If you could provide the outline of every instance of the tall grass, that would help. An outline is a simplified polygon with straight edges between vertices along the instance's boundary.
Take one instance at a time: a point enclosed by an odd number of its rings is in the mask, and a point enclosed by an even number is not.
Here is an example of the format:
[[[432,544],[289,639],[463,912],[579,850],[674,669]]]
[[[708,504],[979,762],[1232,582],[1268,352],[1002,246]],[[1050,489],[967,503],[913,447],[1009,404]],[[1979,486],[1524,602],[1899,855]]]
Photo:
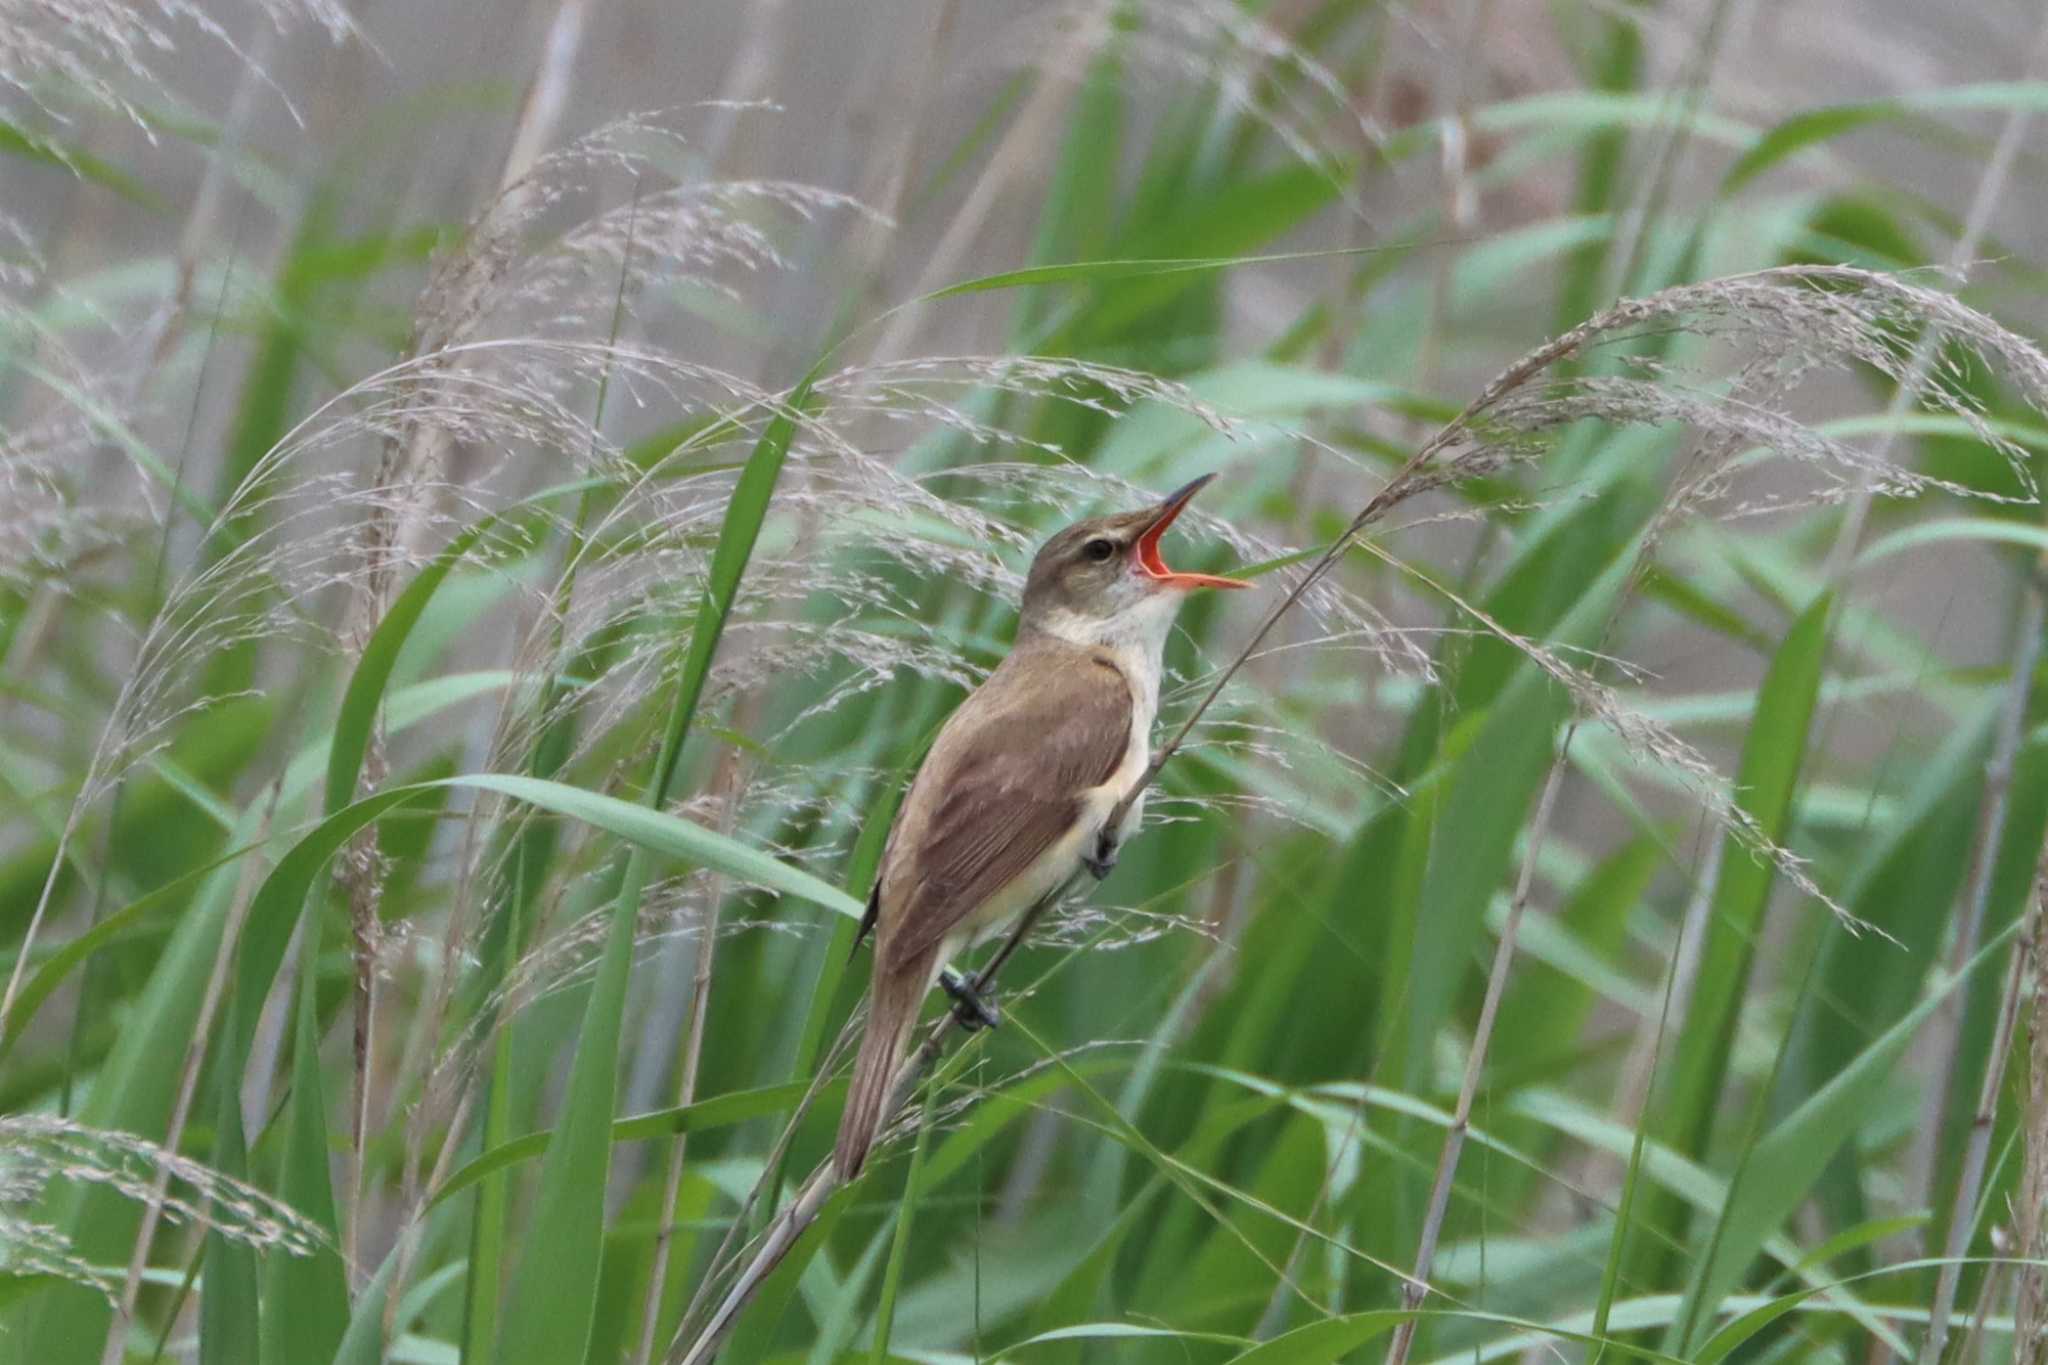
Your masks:
[[[0,1359],[261,1361],[1418,1360],[2039,1360],[2048,1319],[2048,1014],[2038,953],[2048,786],[2039,464],[2048,436],[2048,356],[2038,344],[2038,16],[1986,16],[1975,63],[1946,66],[1879,23],[1819,63],[1845,103],[1774,82],[1761,53],[1806,31],[1735,7],[1119,4],[840,15],[765,6],[737,20],[547,2],[501,32],[314,4],[102,6],[0,8],[0,1257]],[[850,947],[897,796],[945,712],[1002,656],[1027,555],[1052,528],[1221,470],[1176,537],[1175,561],[1252,575],[1262,591],[1192,607],[1172,645],[1157,791],[1113,878],[978,969],[1002,994],[1005,1027],[966,1037],[936,1007],[877,1159],[848,1187],[826,1161],[866,971]],[[719,84],[633,100],[636,62],[725,43]],[[842,40],[843,89],[806,66],[821,31]]]

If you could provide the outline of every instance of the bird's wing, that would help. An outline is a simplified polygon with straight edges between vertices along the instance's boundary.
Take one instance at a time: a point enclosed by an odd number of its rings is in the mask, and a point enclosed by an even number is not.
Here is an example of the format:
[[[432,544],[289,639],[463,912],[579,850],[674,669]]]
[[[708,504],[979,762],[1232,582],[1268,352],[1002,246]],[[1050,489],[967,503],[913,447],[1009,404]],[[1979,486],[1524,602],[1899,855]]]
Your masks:
[[[1111,778],[1127,752],[1133,707],[1129,686],[1121,671],[1108,659],[1070,646],[1059,659],[1040,649],[1034,659],[1013,658],[984,684],[980,704],[956,714],[962,723],[942,733],[908,794],[885,868],[889,905],[877,945],[885,967],[915,961],[1027,869],[1081,817],[1084,793]]]

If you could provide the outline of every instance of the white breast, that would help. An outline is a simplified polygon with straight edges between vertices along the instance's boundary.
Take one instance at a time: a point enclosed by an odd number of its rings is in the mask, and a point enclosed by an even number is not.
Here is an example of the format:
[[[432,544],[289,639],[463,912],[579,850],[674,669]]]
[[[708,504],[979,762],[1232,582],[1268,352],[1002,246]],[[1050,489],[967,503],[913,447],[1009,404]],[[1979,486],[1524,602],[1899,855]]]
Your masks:
[[[1142,645],[1125,644],[1106,646],[1131,687],[1134,695],[1134,714],[1123,760],[1107,781],[1093,790],[1088,801],[1098,814],[1089,824],[1097,830],[1113,808],[1138,782],[1150,760],[1150,735],[1156,715],[1160,685],[1160,660],[1157,652],[1147,653]],[[1132,805],[1116,833],[1119,840],[1138,827],[1144,801],[1143,793]]]

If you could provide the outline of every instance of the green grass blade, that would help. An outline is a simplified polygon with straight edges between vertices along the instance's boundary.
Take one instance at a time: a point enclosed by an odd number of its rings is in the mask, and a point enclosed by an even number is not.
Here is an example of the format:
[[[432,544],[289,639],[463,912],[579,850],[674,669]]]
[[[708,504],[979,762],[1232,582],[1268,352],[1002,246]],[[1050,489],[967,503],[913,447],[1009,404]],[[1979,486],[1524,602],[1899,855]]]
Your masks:
[[[585,819],[647,849],[701,861],[743,879],[768,878],[766,883],[857,918],[863,907],[851,897],[738,842],[674,816],[552,782],[501,774],[477,774],[388,789],[343,808],[311,829],[281,859],[253,897],[237,957],[234,993],[217,1063],[226,1078],[224,1104],[234,1102],[255,1028],[255,1012],[268,992],[321,869],[363,826],[438,787],[464,786],[496,791],[565,815]],[[576,1176],[557,1176],[557,1185],[596,1169],[600,1188],[610,1146],[609,1073],[613,1060],[606,1054],[606,1103],[590,1136],[578,1138]],[[632,916],[623,916],[624,931],[613,930],[599,974],[599,985],[611,993],[605,1002],[622,1006],[625,973],[630,964]],[[596,1259],[593,1240],[589,1270],[594,1304]],[[582,1093],[572,1084],[570,1095],[585,1098],[596,1088],[588,1081]],[[597,1223],[585,1222],[592,1240],[597,1236]],[[617,1025],[613,1020],[609,1029],[615,1050]],[[548,1337],[550,1350],[561,1343]]]
[[[740,882],[759,885],[858,920],[865,910],[864,903],[840,889],[738,839],[707,828],[685,818],[558,782],[509,774],[475,773],[415,784],[402,790],[409,796],[439,786],[463,786],[498,792],[557,814],[590,823],[648,850],[716,870]]]
[[[90,154],[27,130],[9,121],[0,120],[0,153],[51,166],[62,167],[85,180],[110,190],[135,204],[157,211],[167,206],[159,195],[118,167]]]
[[[912,301],[919,303],[984,292],[1052,284],[1097,283],[1182,274],[1216,273],[1237,267],[1323,260],[1409,250],[1410,244],[1229,256],[1063,262],[1010,270],[957,282]]]
[[[786,1111],[794,1106],[810,1088],[807,1082],[791,1083],[723,1095],[678,1108],[671,1108],[617,1120],[611,1125],[611,1140],[615,1143],[710,1131]],[[553,1133],[549,1129],[516,1138],[483,1153],[452,1172],[429,1200],[430,1207],[491,1175],[544,1155]],[[824,1086],[820,1098],[828,1099],[843,1088],[843,1081]]]
[[[95,953],[127,937],[158,917],[179,907],[214,872],[256,850],[260,845],[242,845],[134,900],[58,948],[25,980],[0,1040],[0,1062],[4,1060],[43,1003],[80,966]]]
[[[57,949],[26,979],[0,1041],[0,1061],[4,1061],[40,1006],[67,978],[96,953],[114,946],[155,918],[179,908],[182,898],[196,890],[203,894],[209,875],[263,847],[253,843],[234,843],[228,851],[145,894]],[[390,713],[392,729],[403,729],[447,707],[513,680],[511,673],[480,673],[440,678],[401,691],[394,698]],[[291,767],[281,795],[287,803],[305,788],[311,769],[306,761],[318,756],[309,747]],[[316,747],[330,749],[330,742]]]
[[[1675,1029],[1676,1044],[1655,1123],[1656,1134],[1675,1150],[1698,1159],[1707,1147],[1712,1120],[1720,1105],[1736,1015],[1744,999],[1775,872],[1732,833],[1723,839],[1720,868],[1687,1014]],[[1831,597],[1817,596],[1788,631],[1760,686],[1758,707],[1746,737],[1737,779],[1736,799],[1762,836],[1778,841],[1786,834],[1826,656]],[[1677,1212],[1660,1199],[1647,1214],[1655,1225],[1671,1230]],[[1653,1283],[1657,1277],[1645,1270],[1642,1279]]]
[[[405,1247],[403,1241],[388,1253],[375,1275],[358,1298],[345,1330],[332,1357],[333,1365],[381,1365],[386,1360],[383,1322],[391,1285],[403,1257]]]
[[[651,805],[661,805],[680,757],[681,747],[709,676],[722,633],[768,511],[785,458],[796,433],[798,417],[809,404],[816,371],[801,382],[766,427],[743,468],[728,504],[684,662],[677,694],[651,786]]]
[[[257,1257],[254,1249],[213,1230],[207,1235],[203,1259],[205,1289],[199,1304],[199,1365],[247,1365],[262,1358]],[[225,1168],[242,1169],[246,1163],[237,1087],[225,1087],[233,1093],[229,1103],[218,1109],[216,1125],[215,1160]]]
[[[161,1133],[169,1119],[187,1040],[191,1037],[237,878],[236,869],[226,866],[212,874],[179,923],[103,1065],[90,1095],[76,1116],[85,1125],[142,1133]],[[15,1326],[24,1360],[58,1363],[98,1361],[110,1313],[103,1298],[72,1283],[59,1283],[32,1304],[32,1320]],[[131,1252],[141,1208],[125,1194],[102,1186],[70,1185],[49,1203],[41,1217],[65,1232],[75,1254],[98,1264],[124,1264]]]
[[[1080,1322],[1069,1326],[1040,1332],[1012,1345],[1005,1354],[1039,1346],[1061,1342],[1166,1340],[1241,1347],[1248,1345],[1244,1339],[1227,1333],[1203,1332],[1116,1322]]]
[[[329,815],[294,844],[272,871],[253,897],[240,949],[235,990],[237,1002],[261,1001],[268,991],[313,882],[326,862],[365,825],[441,787],[467,787],[507,795],[557,814],[586,821],[646,850],[711,866],[739,880],[758,883],[858,919],[864,907],[849,895],[754,848],[677,816],[552,781],[507,774],[478,773],[388,788]],[[240,1008],[228,1040],[231,1058],[244,1058],[255,1019]]]
[[[1229,1365],[1328,1365],[1357,1350],[1417,1315],[1408,1311],[1385,1309],[1335,1317],[1301,1326],[1231,1357]]]
[[[491,1045],[483,1128],[475,1135],[479,1151],[488,1151],[505,1143],[531,1111],[515,1098],[520,1022],[501,1026],[494,997],[531,945],[548,875],[561,841],[553,821],[528,821],[520,825],[491,864],[505,868],[509,882],[499,894],[479,942],[481,961],[464,1007],[478,1029],[496,1034]],[[474,1200],[469,1223],[470,1253],[463,1282],[461,1345],[465,1360],[486,1361],[497,1338],[499,1303],[505,1284],[512,1188],[507,1178],[485,1179]],[[552,780],[567,760],[581,726],[574,713],[555,709],[568,690],[561,676],[548,678],[532,706],[541,728],[526,758],[529,776]],[[568,669],[580,676],[601,676],[621,637],[620,628],[611,625],[577,650]],[[593,501],[587,492],[579,501],[574,532],[563,553],[568,566],[557,589],[557,601],[572,600],[575,563],[583,551]],[[564,644],[559,623],[552,653],[561,658]]]
[[[921,1176],[929,1146],[936,1092],[934,1087],[928,1090],[902,1197],[898,1200],[889,1254],[874,1318],[869,1365],[880,1365],[886,1359],[907,1257]]]
[[[1281,237],[1339,196],[1343,180],[1324,167],[1302,164],[1223,189],[1175,216],[1165,230],[1144,244],[1143,257],[1157,259],[1225,260],[1236,258],[1251,247]],[[1153,272],[1122,281],[1082,315],[1072,330],[1076,336],[1109,337],[1128,333],[1213,272]],[[1053,342],[1054,349],[1065,350],[1062,341]]]
[[[1127,72],[1119,44],[1112,38],[1092,59],[1075,95],[1066,130],[1050,178],[1030,257],[1038,262],[1100,258],[1107,253],[1117,210],[1121,155],[1126,145]],[[1028,298],[1017,308],[1011,334],[1029,336],[1044,309]]]
[[[278,1196],[326,1232],[329,1241],[309,1256],[273,1255],[265,1259],[261,1359],[268,1365],[332,1358],[346,1331],[350,1315],[346,1274],[338,1251],[339,1227],[329,1165],[327,1110],[320,1058],[317,1006],[321,916],[306,916],[297,993],[290,1094],[284,1119],[286,1129]]]
[[[125,1018],[78,1119],[89,1126],[146,1134],[162,1132],[170,1113],[185,1048],[193,1030],[240,871],[225,860],[202,879],[153,964],[146,983],[128,1005]],[[107,1308],[98,1296],[60,1281],[30,1306],[16,1325],[31,1359],[54,1361],[97,1361],[106,1330]],[[100,1264],[124,1264],[133,1246],[139,1207],[123,1194],[103,1186],[72,1185],[50,1201],[41,1216],[64,1231],[80,1256]],[[511,674],[480,673],[436,679],[401,690],[393,697],[389,717],[394,730],[416,724],[448,707],[508,683]],[[317,779],[323,743],[301,751],[287,767],[278,806],[290,812]],[[246,811],[228,843],[239,850],[252,847],[261,829],[260,807]],[[235,1365],[255,1358],[243,1350],[238,1332],[231,1343]],[[208,1280],[225,1284],[238,1283],[240,1268]],[[214,1137],[218,1143],[231,1126],[217,1118]],[[223,1246],[222,1255],[246,1255],[246,1248]],[[257,998],[268,991],[270,977],[264,977]],[[256,1274],[251,1260],[245,1270],[252,1283]],[[241,1166],[241,1158],[229,1152],[231,1166]],[[240,1142],[238,1116],[232,1131]],[[213,1068],[224,1065],[216,1052]]]
[[[500,1296],[504,1287],[504,1259],[510,1243],[506,1231],[510,1219],[511,1191],[505,1181],[492,1181],[479,1190],[472,1216],[470,1255],[464,1279],[464,1312],[461,1341],[463,1361],[486,1361],[496,1340]],[[477,1140],[493,1152],[507,1145],[502,1136],[513,1127],[513,1039],[502,1025],[492,1050],[483,1128]],[[535,1143],[530,1158],[544,1155],[546,1142]]]
[[[585,1010],[565,1097],[564,1111],[543,1158],[533,1219],[503,1315],[497,1358],[511,1365],[553,1365],[582,1359],[588,1345],[598,1293],[604,1207],[617,1083],[618,1054],[637,918],[650,867],[644,847],[629,854],[603,956]],[[690,639],[677,692],[646,790],[646,817],[660,818],[698,702],[796,430],[797,417],[809,399],[811,380],[807,377],[767,425],[738,480],[728,506]],[[859,903],[820,884],[819,889],[842,898],[856,915]]]
[[[1720,193],[1725,197],[1736,193],[1768,170],[1807,149],[1878,123],[1921,120],[1938,107],[1970,108],[2041,109],[2048,100],[2048,92],[2038,83],[1986,83],[1926,91],[1910,98],[1873,100],[1802,111],[1767,129],[1748,146],[1725,173]]]
[[[333,814],[352,800],[380,704],[401,651],[433,597],[453,569],[507,514],[491,514],[477,520],[447,544],[414,578],[396,598],[367,641],[353,671],[338,712],[327,767],[324,810]],[[595,487],[587,481],[553,487],[522,499],[521,508]]]
[[[646,857],[637,851],[628,857],[628,868],[578,1034],[562,1117],[546,1146],[528,1239],[504,1307],[496,1359],[509,1365],[547,1365],[584,1358],[596,1310],[605,1189],[609,1170],[611,1114],[615,1096],[617,1056],[631,962],[637,906],[647,876]]]
[[[1892,1071],[1919,1029],[1953,993],[1995,959],[2019,930],[2017,921],[1985,944],[1962,970],[1927,995],[1918,1006],[1869,1044],[1847,1068],[1759,1140],[1733,1181],[1712,1238],[1709,1255],[1699,1262],[1678,1321],[1686,1338],[1694,1334],[1701,1315],[1711,1311],[1734,1289],[1764,1241],[1797,1209],[1833,1154],[1862,1128]],[[1680,1342],[1680,1354],[1688,1354],[1690,1341]]]

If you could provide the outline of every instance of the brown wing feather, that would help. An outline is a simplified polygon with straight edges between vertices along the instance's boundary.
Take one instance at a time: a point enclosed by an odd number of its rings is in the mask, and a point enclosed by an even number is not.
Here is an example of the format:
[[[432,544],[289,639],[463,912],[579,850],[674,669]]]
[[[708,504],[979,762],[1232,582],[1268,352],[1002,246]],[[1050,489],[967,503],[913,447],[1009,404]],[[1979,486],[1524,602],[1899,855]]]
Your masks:
[[[905,964],[930,952],[947,934],[1030,866],[1080,815],[1082,794],[1111,778],[1126,755],[1133,712],[1129,685],[1114,664],[1077,647],[1048,643],[1014,651],[940,734],[906,798],[902,819],[885,860],[886,904],[877,946],[882,965]]]

